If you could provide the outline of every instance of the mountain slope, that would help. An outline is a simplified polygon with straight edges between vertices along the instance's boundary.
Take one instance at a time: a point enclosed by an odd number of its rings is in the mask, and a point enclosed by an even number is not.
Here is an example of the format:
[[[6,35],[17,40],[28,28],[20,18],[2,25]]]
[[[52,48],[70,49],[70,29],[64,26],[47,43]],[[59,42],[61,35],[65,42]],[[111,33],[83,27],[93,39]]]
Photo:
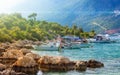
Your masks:
[[[105,27],[108,31],[108,29],[113,29],[120,28],[120,10],[119,12],[120,8],[120,0],[85,0],[82,5],[78,3],[74,4],[75,5],[69,8],[71,9],[66,10],[69,12],[67,17],[63,18],[64,19],[60,22],[63,24],[70,24],[68,25],[77,24],[79,26],[84,28],[84,29],[89,31],[89,30],[93,29],[99,31],[97,32],[106,30],[104,29]],[[98,25],[93,24],[95,23]]]

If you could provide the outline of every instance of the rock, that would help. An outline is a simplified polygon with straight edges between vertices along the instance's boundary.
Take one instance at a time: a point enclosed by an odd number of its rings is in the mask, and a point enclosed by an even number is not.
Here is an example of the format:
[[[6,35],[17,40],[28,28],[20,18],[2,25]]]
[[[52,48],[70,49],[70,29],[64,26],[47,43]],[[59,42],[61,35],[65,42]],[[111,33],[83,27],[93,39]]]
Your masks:
[[[19,58],[18,59],[14,64],[14,66],[18,66],[29,67],[37,65],[33,58],[32,57],[24,56]]]
[[[41,57],[37,54],[32,53],[28,53],[24,56],[32,57],[33,59],[37,59],[37,60]]]
[[[82,71],[86,71],[87,67],[87,62],[83,61],[77,61],[75,65],[75,70]]]
[[[6,65],[6,67],[9,67],[18,59],[14,58],[8,58],[0,57],[0,63],[1,63]]]
[[[18,58],[22,56],[23,56],[23,55],[22,51],[18,50],[6,50],[8,51],[4,52],[2,57],[9,58]]]
[[[0,43],[0,47],[1,47],[5,49],[9,48],[10,43],[2,43],[1,45]]]
[[[69,63],[71,61],[69,59],[61,56],[55,56],[57,57],[49,56],[44,56],[40,58],[38,62],[42,64],[56,64]]]
[[[0,63],[0,71],[2,71],[6,69],[6,65],[4,65]]]
[[[33,74],[37,73],[38,68],[37,64],[33,58],[27,56],[23,56],[23,57],[18,58],[18,60],[13,64],[12,69],[16,71],[17,72],[21,72],[29,74]]]
[[[31,50],[30,50],[23,48],[21,49],[20,49],[25,56],[27,53],[32,53]]]
[[[36,41],[32,44],[37,45],[41,45],[41,42],[40,41]]]
[[[0,56],[4,55],[3,54],[3,52],[7,51],[4,49],[6,48],[0,47]]]
[[[21,40],[17,41],[13,41],[15,42],[10,45],[10,49],[19,49],[24,48],[29,49],[33,49],[32,44],[34,42],[27,40]]]
[[[56,63],[58,64],[65,63],[66,64],[70,62],[70,60],[69,59],[62,56],[57,56],[56,59]]]
[[[12,70],[8,69],[6,70],[5,70],[1,72],[0,71],[0,75],[27,75],[27,74],[20,72],[16,72]]]
[[[15,43],[17,47],[29,49],[33,49],[32,43],[34,43],[32,41],[28,40],[18,40],[20,41],[16,41],[16,43]]]
[[[104,64],[98,61],[94,60],[89,60],[87,63],[87,67],[92,68],[97,68],[104,67]]]
[[[1,47],[0,48],[0,52],[5,52],[5,48]]]
[[[59,72],[63,71],[74,70],[74,67],[75,63],[70,61],[69,59],[64,57],[58,56],[55,57],[51,56],[45,56],[41,57],[38,61],[39,67],[40,70],[45,71],[59,71]]]
[[[23,48],[30,49],[34,49],[32,45],[31,44],[27,44],[23,46]]]

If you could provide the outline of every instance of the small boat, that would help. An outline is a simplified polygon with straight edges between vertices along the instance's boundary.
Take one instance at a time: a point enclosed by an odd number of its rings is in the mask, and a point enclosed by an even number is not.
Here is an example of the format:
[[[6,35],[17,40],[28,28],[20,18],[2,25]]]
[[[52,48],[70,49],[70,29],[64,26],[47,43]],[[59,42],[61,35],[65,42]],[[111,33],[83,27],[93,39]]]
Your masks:
[[[88,44],[85,39],[79,38],[81,37],[71,36],[66,36],[64,37],[63,37],[65,44],[63,44],[62,48],[65,49],[76,49],[87,48],[91,47],[91,44]]]
[[[116,34],[111,34],[110,37],[110,39],[116,41],[118,43],[120,43],[120,33],[114,33]]]
[[[90,48],[91,46],[91,44],[78,42],[71,42],[67,44],[66,43],[63,47],[62,45],[62,49],[77,49],[86,48]]]
[[[45,43],[41,45],[36,45],[32,46],[35,47],[33,48],[37,50],[50,51],[58,51],[60,48],[60,42],[58,40],[57,42],[53,42]]]
[[[99,34],[95,36],[95,38],[86,39],[89,41],[87,42],[94,43],[110,43],[117,42],[115,40],[111,40],[108,34],[104,35],[103,34]]]

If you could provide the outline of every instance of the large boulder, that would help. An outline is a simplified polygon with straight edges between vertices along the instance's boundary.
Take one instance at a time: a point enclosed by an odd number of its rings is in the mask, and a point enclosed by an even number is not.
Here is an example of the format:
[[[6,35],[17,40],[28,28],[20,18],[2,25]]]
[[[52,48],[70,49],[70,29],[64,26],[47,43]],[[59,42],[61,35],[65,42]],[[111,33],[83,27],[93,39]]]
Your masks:
[[[31,50],[25,48],[21,48],[23,49],[20,49],[23,53],[25,55],[28,53],[32,53]]]
[[[2,71],[6,69],[6,65],[4,65],[0,63],[0,71]]]
[[[53,56],[55,57],[51,56],[45,56],[41,57],[38,61],[39,67],[40,70],[45,71],[64,71],[73,70],[74,68],[75,63],[70,61],[69,59],[61,56]]]
[[[44,56],[40,58],[38,62],[41,64],[58,64],[69,63],[71,61],[69,59],[61,56],[55,56],[57,57],[51,56]]]
[[[17,72],[21,72],[29,74],[35,74],[37,72],[38,68],[37,64],[33,58],[32,57],[24,56],[19,58],[18,59],[14,64],[13,63],[12,69],[16,71]]]
[[[37,54],[33,53],[28,53],[24,56],[32,57],[34,59],[39,59],[41,57]]]
[[[67,58],[62,56],[57,56],[56,59],[56,63],[59,64],[65,63],[66,64],[70,62],[71,61]]]
[[[87,67],[92,68],[97,68],[104,67],[104,64],[98,61],[94,60],[89,60],[87,63]]]
[[[24,56],[19,58],[18,59],[18,60],[12,65],[17,66],[29,67],[36,66],[37,65],[33,58],[32,57]]]
[[[8,51],[4,52],[2,57],[7,58],[18,58],[22,56],[23,56],[23,52],[19,50],[6,50]]]

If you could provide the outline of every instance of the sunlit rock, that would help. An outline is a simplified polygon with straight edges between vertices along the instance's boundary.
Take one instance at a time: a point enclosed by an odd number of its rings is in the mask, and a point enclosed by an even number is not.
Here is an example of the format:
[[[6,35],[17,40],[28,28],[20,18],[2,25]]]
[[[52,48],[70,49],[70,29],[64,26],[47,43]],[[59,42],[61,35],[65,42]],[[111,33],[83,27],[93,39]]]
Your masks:
[[[18,58],[22,56],[23,56],[23,55],[22,51],[18,50],[6,50],[8,51],[4,52],[2,57],[7,58]]]
[[[25,55],[28,53],[32,53],[31,50],[23,48],[21,49],[20,49],[23,53]]]
[[[41,57],[37,54],[33,53],[28,53],[24,56],[32,57],[34,59],[39,59]]]
[[[69,59],[61,56],[45,56],[41,57],[38,61],[39,67],[40,70],[45,71],[61,71],[59,72],[63,71],[74,70],[74,67],[75,63],[70,61]]]
[[[12,69],[16,71],[17,72],[21,72],[29,74],[33,74],[37,73],[38,68],[37,64],[33,58],[32,57],[24,56],[19,58],[18,59],[14,64],[13,63]]]

